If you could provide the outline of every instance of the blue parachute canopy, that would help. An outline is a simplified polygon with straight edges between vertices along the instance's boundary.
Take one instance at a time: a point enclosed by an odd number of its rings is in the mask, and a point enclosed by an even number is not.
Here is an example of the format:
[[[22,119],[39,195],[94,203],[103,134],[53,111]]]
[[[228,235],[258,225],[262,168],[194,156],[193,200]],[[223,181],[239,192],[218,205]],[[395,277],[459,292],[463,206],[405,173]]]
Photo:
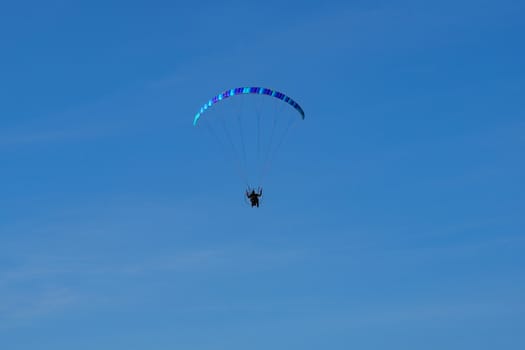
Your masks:
[[[222,100],[232,96],[244,94],[256,94],[265,95],[277,98],[287,103],[298,111],[302,119],[306,116],[303,110],[300,105],[291,98],[280,92],[271,89],[260,87],[240,87],[227,90],[217,95],[211,99],[205,104],[201,108],[199,112],[195,115],[193,125],[195,126],[201,115],[209,108],[213,105]]]

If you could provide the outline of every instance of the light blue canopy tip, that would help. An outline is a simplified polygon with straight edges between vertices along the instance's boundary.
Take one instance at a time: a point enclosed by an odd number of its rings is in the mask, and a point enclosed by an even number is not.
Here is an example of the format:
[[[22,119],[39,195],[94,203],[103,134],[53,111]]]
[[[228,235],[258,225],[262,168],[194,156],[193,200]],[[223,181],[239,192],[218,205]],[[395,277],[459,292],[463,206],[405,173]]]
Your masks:
[[[203,113],[210,107],[218,102],[231,96],[239,95],[244,94],[258,94],[271,96],[279,99],[287,103],[296,109],[300,114],[302,119],[306,118],[303,110],[300,105],[291,98],[280,92],[271,89],[260,87],[239,87],[233,89],[227,90],[209,100],[206,104],[204,104],[196,115],[195,114],[193,125],[195,126],[198,120]]]

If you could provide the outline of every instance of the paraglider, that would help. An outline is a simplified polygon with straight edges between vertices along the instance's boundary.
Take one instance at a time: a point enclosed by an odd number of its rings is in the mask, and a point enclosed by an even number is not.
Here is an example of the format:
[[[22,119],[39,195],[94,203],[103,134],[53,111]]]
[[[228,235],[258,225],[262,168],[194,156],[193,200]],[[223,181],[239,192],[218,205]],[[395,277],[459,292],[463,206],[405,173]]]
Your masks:
[[[262,190],[260,186],[269,170],[275,155],[280,147],[288,131],[297,120],[303,120],[305,116],[304,110],[295,100],[281,92],[272,89],[261,87],[239,87],[227,90],[215,96],[205,103],[195,115],[193,121],[194,126],[203,125],[222,146],[228,150],[233,159],[238,174],[247,187],[246,196],[250,201],[251,207],[259,207]]]
[[[250,193],[248,189],[246,192],[246,197],[250,200],[252,208],[255,207],[259,207],[259,198],[262,197],[262,188],[259,188],[258,192],[255,192],[255,189],[252,189],[252,191]]]

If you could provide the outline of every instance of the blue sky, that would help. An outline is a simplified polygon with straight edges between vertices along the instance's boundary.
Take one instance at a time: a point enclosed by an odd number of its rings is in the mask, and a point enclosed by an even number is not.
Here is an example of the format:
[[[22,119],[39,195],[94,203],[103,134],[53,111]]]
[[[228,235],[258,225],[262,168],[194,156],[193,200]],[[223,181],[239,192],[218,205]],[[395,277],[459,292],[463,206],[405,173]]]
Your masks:
[[[0,4],[0,343],[2,349],[194,349],[521,349],[525,347],[524,206],[525,92],[524,5],[517,1],[444,1],[437,2],[397,1],[250,2],[96,1],[20,1]],[[306,118],[287,138],[265,186],[266,195],[261,209],[250,209],[242,199],[243,187],[208,135],[192,127],[192,117],[204,102],[223,89],[246,85],[272,86],[294,97],[306,111]]]

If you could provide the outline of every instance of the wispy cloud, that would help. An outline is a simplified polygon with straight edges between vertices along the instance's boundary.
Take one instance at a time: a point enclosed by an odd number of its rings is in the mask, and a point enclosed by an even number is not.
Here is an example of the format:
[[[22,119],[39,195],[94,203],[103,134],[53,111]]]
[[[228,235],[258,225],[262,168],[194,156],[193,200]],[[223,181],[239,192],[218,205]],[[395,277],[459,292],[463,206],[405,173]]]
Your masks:
[[[0,147],[17,146],[46,143],[84,138],[89,135],[93,135],[93,130],[64,130],[30,130],[22,131],[18,130],[14,131],[3,131],[0,135]]]
[[[34,289],[28,291],[24,291],[19,289],[11,290],[7,290],[0,288],[0,327],[4,327],[38,318],[45,317],[63,311],[79,302],[80,298],[78,293],[67,288],[61,287],[46,287],[48,288]]]
[[[116,261],[98,262],[94,258],[41,256],[37,258],[32,257],[14,267],[0,269],[0,325],[8,325],[23,320],[27,321],[50,316],[68,309],[82,306],[90,300],[107,300],[107,295],[90,295],[71,282],[81,280],[98,282],[118,279],[125,281],[129,278],[132,285],[135,278],[161,274],[165,273],[187,275],[204,274],[234,268],[257,269],[263,266],[273,266],[286,263],[300,258],[301,254],[294,251],[274,251],[256,250],[245,247],[198,249],[178,252],[161,256],[150,256],[139,260],[123,262]]]
[[[4,128],[0,132],[0,150],[5,149],[11,149],[12,147],[29,146],[47,144],[51,144],[59,142],[67,142],[83,140],[87,140],[104,136],[115,132],[118,128],[109,124],[89,125],[79,122],[78,126],[70,122],[66,124],[48,119],[50,125],[42,126],[42,125],[27,123],[22,127],[10,128]]]
[[[462,321],[470,319],[490,318],[508,314],[524,312],[525,303],[516,304],[505,301],[483,300],[453,300],[446,302],[442,301],[428,302],[424,304],[416,305],[412,304],[406,305],[398,305],[395,307],[386,307],[382,310],[374,309],[360,312],[350,323],[356,325],[389,324],[450,321]]]
[[[93,259],[71,258],[60,258],[49,256],[36,259],[32,259],[16,267],[9,269],[0,270],[0,286],[12,285],[29,281],[33,281],[46,280],[60,278],[70,275],[81,275],[86,276],[123,274],[128,275],[144,274],[161,271],[188,271],[205,266],[216,265],[224,253],[214,250],[198,250],[196,251],[186,252],[175,254],[170,256],[156,257],[139,261],[125,262],[111,262],[107,263],[94,261]]]
[[[117,274],[132,275],[149,274],[155,272],[191,272],[199,270],[228,268],[233,265],[242,266],[249,268],[255,266],[273,266],[285,264],[302,259],[307,254],[303,251],[291,249],[273,250],[256,249],[247,247],[201,249],[178,252],[168,255],[149,257],[139,260],[124,262],[97,262],[91,259],[73,258],[60,258],[49,256],[44,256],[37,259],[31,259],[20,265],[9,269],[0,270],[0,287],[16,283],[61,277],[69,275],[108,275]]]

